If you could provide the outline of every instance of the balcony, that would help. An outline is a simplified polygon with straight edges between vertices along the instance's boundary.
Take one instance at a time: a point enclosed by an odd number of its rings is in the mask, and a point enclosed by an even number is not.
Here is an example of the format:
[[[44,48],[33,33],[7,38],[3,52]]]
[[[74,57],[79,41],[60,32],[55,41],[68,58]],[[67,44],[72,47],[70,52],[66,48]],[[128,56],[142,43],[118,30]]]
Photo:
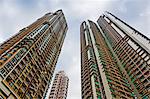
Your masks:
[[[0,71],[0,75],[4,78],[8,73],[6,69],[5,68],[1,68]]]
[[[23,81],[25,77],[22,73],[22,76],[20,77],[22,81]]]
[[[21,69],[18,65],[15,69],[15,72],[19,75],[20,75],[22,70]]]
[[[26,89],[26,85],[23,83],[21,88],[22,88],[23,93],[25,93]]]
[[[26,77],[25,84],[28,86],[30,84],[30,80],[27,78]]]
[[[23,83],[18,79],[17,83],[16,81],[17,86],[19,86]]]
[[[12,71],[12,73],[10,75],[11,78],[14,79],[14,80],[18,78],[18,74],[14,71]]]
[[[18,90],[18,93],[17,93],[21,98],[23,95],[23,94],[22,90]]]
[[[1,57],[0,60],[0,67],[7,59],[7,57]]]

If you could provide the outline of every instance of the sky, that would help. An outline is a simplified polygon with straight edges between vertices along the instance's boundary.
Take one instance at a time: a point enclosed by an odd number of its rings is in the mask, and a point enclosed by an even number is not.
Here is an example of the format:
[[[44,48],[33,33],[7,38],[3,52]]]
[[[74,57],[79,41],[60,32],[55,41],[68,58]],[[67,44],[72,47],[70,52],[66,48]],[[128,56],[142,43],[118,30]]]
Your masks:
[[[69,79],[69,84],[68,95],[67,99],[81,99],[81,89],[80,78],[81,80],[80,73],[81,75],[80,68],[80,24],[84,21],[88,19],[92,20],[92,21],[96,22],[99,16],[103,14],[106,10],[112,13],[145,35],[150,38],[150,0],[0,0],[0,43],[8,39],[13,35],[23,28],[29,25],[35,21],[46,13],[50,12],[54,12],[59,9],[62,9],[65,15],[69,29],[68,29],[67,33],[62,49],[60,56],[58,60],[56,68],[55,73],[59,71],[60,70],[64,70],[68,76],[70,80]]]

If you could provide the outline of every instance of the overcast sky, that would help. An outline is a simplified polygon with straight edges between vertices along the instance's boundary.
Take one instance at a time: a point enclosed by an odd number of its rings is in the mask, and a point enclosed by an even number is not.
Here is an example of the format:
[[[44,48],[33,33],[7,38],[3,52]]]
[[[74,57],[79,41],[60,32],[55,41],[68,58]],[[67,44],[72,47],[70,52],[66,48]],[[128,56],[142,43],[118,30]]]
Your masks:
[[[80,25],[82,21],[89,19],[95,21],[96,21],[101,14],[103,14],[104,11],[108,11],[114,14],[118,17],[150,38],[150,0],[0,0],[0,43],[1,43],[16,33],[21,29],[27,26],[32,23],[38,18],[44,15],[45,13],[50,12],[54,12],[59,9],[62,9],[65,15],[69,27],[65,40],[56,68],[56,72],[60,70],[64,70],[68,76],[70,80],[69,85],[68,95],[67,99],[81,99],[80,77]]]

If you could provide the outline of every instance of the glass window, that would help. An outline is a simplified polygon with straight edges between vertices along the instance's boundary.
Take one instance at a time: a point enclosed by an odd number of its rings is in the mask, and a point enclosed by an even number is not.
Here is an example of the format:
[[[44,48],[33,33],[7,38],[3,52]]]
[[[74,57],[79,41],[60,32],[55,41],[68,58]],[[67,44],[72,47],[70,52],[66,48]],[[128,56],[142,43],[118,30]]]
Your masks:
[[[14,62],[14,65],[17,61],[15,57],[12,59],[13,64]]]
[[[19,80],[17,82],[18,87],[19,86],[20,86],[22,82]]]
[[[5,72],[4,68],[0,69],[0,74],[4,74]]]
[[[1,57],[0,60],[6,61],[7,59],[8,58]]]
[[[12,69],[12,64],[10,62],[5,65],[5,66],[8,70],[11,69]]]

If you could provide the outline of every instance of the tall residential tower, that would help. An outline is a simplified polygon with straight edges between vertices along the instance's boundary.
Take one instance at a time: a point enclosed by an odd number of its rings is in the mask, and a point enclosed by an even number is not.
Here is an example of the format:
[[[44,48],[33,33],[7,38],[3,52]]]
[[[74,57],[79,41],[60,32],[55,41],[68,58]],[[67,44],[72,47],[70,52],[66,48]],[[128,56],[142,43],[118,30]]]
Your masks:
[[[80,28],[81,34],[81,72],[82,98],[85,99],[110,99],[114,98],[121,99],[133,99],[137,97],[139,99],[149,99],[150,97],[150,73],[149,75],[150,67],[150,39],[145,36],[115,16],[108,12],[107,13],[99,17],[98,21],[98,25],[95,23],[91,21],[85,22],[82,23]]]
[[[9,98],[7,99],[12,99],[33,98],[40,99],[45,97],[49,85],[52,78],[53,73],[55,69],[55,66],[57,61],[64,41],[66,34],[67,28],[67,24],[63,13],[62,10],[59,10],[54,13],[48,13],[43,16],[27,27],[26,27],[21,30],[14,36],[0,45],[0,98],[4,99]]]
[[[67,94],[68,88],[69,79],[66,75],[64,71],[59,71],[56,75],[54,80],[53,83],[49,97],[49,99],[66,99],[67,98]]]

